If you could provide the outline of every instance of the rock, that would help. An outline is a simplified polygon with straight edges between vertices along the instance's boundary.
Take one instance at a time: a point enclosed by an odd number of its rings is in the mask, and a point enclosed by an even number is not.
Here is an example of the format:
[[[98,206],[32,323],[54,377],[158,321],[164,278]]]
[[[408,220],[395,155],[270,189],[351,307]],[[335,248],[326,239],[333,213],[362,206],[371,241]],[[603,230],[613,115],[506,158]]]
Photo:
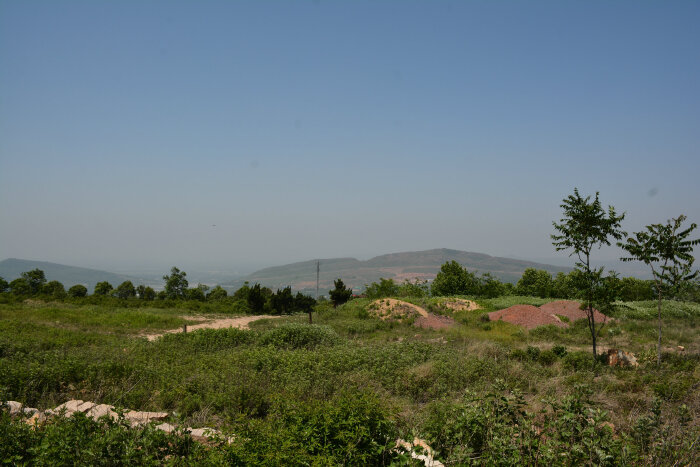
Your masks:
[[[76,410],[82,413],[86,413],[90,410],[96,406],[96,404],[88,401],[89,402],[84,402],[78,406]]]
[[[148,412],[134,411],[130,411],[125,413],[125,419],[129,421],[132,426],[146,424],[150,422],[159,421],[163,421],[170,415],[166,412]]]
[[[187,429],[194,440],[202,442],[203,441],[208,441],[210,437],[215,436],[215,430],[207,428],[199,428],[193,429],[189,427]]]
[[[630,352],[626,352],[622,350],[614,349],[609,349],[607,353],[608,355],[608,362],[609,366],[613,366],[628,367],[628,366],[635,367],[639,366],[635,356]]]
[[[410,453],[412,458],[422,461],[426,467],[445,467],[440,461],[434,459],[432,449],[425,441],[415,437],[412,444],[399,438],[396,442],[396,449],[400,448],[405,451]],[[418,450],[422,453],[416,452],[416,447],[421,448]]]
[[[22,410],[22,405],[20,402],[14,401],[7,401],[3,404],[8,407],[11,416],[15,416],[20,414]]]
[[[23,409],[22,407],[22,413],[28,416],[31,416],[39,412],[39,410],[35,408],[28,407],[24,407]]]
[[[45,414],[53,415],[57,415],[63,412],[66,417],[70,417],[74,412],[78,411],[78,407],[79,407],[85,402],[81,400],[70,400],[52,409],[47,410]]]
[[[175,426],[168,423],[163,423],[154,427],[157,429],[163,431],[167,433],[171,433],[176,430]]]
[[[114,420],[118,419],[118,414],[114,411],[114,407],[110,405],[104,404],[98,404],[89,409],[86,414],[87,416],[96,420],[102,417],[107,416]]]
[[[42,413],[37,411],[36,413],[35,413],[29,418],[25,420],[25,423],[33,428],[35,428],[40,425],[44,424],[46,420],[46,416]]]

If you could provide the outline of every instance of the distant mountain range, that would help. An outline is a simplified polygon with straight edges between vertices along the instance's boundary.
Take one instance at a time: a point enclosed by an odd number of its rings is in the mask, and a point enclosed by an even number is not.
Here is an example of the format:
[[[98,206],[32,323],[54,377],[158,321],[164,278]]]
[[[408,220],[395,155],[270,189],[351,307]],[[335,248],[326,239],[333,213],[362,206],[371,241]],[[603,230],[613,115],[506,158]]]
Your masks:
[[[106,281],[115,287],[125,281],[129,280],[136,285],[141,284],[154,286],[155,285],[162,286],[162,280],[156,283],[143,278],[113,273],[105,271],[66,265],[48,262],[35,261],[11,258],[0,261],[0,276],[9,282],[19,277],[21,273],[35,269],[43,270],[48,281],[56,280],[62,283],[67,289],[72,286],[78,284],[85,285],[91,294],[97,282]]]
[[[433,249],[424,251],[395,253],[378,256],[365,261],[349,258],[340,258],[313,260],[266,268],[239,279],[221,284],[228,289],[234,290],[240,287],[246,281],[252,284],[256,282],[273,289],[281,288],[290,285],[293,289],[308,293],[315,293],[316,285],[316,263],[320,262],[319,294],[324,295],[332,288],[334,279],[341,278],[345,284],[357,292],[363,290],[366,285],[384,278],[402,282],[407,279],[432,280],[439,271],[441,265],[453,259],[469,270],[484,273],[488,272],[505,282],[516,282],[526,268],[544,269],[554,275],[559,272],[570,272],[570,268],[522,260],[491,256],[484,254],[448,249]]]

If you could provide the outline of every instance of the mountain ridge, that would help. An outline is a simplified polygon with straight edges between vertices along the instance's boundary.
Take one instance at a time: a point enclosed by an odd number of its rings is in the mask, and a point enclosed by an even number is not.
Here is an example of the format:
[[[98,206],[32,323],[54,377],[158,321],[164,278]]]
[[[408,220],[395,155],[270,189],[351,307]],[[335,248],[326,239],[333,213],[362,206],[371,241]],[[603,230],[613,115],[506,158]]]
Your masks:
[[[384,254],[365,260],[347,257],[343,258],[314,259],[265,268],[241,278],[220,284],[231,290],[239,288],[244,282],[257,283],[274,289],[289,286],[293,289],[308,293],[315,292],[316,280],[316,263],[320,262],[321,268],[319,284],[320,293],[326,293],[329,287],[333,287],[333,280],[340,278],[355,291],[361,291],[366,284],[377,281],[381,278],[393,279],[399,282],[406,280],[432,280],[445,262],[454,260],[471,271],[488,272],[505,282],[516,282],[526,268],[531,267],[546,270],[552,274],[560,272],[569,272],[572,268],[530,261],[493,256],[482,253],[470,252],[445,248],[427,250]]]
[[[67,289],[72,286],[77,284],[81,284],[87,287],[90,292],[94,291],[95,283],[103,281],[107,281],[115,287],[125,281],[132,281],[136,286],[140,283],[147,285],[155,285],[150,281],[143,278],[94,269],[68,265],[44,261],[26,260],[15,258],[8,258],[0,262],[0,276],[9,282],[19,277],[21,273],[36,269],[44,271],[47,281],[57,280],[63,284]]]

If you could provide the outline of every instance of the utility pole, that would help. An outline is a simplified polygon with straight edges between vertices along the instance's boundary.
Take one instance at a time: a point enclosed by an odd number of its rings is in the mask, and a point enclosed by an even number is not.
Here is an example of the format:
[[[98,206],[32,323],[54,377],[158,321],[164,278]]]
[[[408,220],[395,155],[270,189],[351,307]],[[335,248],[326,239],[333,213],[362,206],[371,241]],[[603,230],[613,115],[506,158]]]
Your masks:
[[[317,261],[317,271],[316,290],[316,299],[318,302],[319,294],[319,285],[320,267],[320,261]]]
[[[319,292],[319,286],[320,266],[320,261],[317,261],[317,270],[316,291],[316,302],[318,302]],[[312,324],[312,311],[309,311],[309,323]]]

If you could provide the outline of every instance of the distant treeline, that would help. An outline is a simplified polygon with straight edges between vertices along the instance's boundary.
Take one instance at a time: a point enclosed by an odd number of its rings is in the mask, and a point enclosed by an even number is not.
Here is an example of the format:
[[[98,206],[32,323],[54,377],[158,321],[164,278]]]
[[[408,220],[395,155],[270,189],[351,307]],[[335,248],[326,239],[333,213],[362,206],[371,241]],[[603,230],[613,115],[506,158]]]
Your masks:
[[[92,295],[88,294],[87,288],[80,284],[71,286],[67,291],[60,281],[47,281],[44,272],[39,269],[23,272],[20,277],[8,283],[0,276],[0,294],[7,299],[38,298],[48,300],[62,300],[86,303],[103,303],[112,301],[121,306],[181,307],[214,311],[253,314],[286,314],[311,311],[317,303],[315,299],[300,292],[293,294],[290,286],[274,291],[257,283],[252,285],[247,282],[231,295],[219,285],[212,288],[202,284],[190,288],[185,273],[174,266],[168,275],[163,276],[165,283],[164,290],[156,292],[152,287],[134,284],[130,281],[125,281],[115,287],[107,281],[98,282]],[[417,280],[398,283],[391,279],[381,279],[366,286],[363,296],[373,299],[387,297],[416,297],[463,295],[488,298],[509,295],[519,295],[546,298],[575,299],[580,297],[583,285],[580,271],[575,270],[567,274],[560,272],[554,277],[545,270],[530,268],[526,269],[517,284],[503,282],[489,273],[480,274],[468,270],[455,261],[444,263],[433,282]],[[618,299],[624,301],[652,300],[656,298],[655,281],[611,275],[606,280]],[[685,284],[673,299],[700,302],[700,283],[696,280]],[[329,292],[334,305],[349,299],[349,291],[340,280],[335,290]],[[344,294],[348,295],[341,299],[336,297]]]
[[[212,288],[202,284],[190,288],[184,272],[173,266],[169,275],[162,276],[165,282],[164,290],[157,292],[151,287],[142,285],[135,286],[131,281],[125,281],[115,287],[107,281],[97,282],[93,295],[89,295],[86,287],[80,284],[71,286],[67,291],[60,281],[47,281],[44,271],[36,269],[22,273],[20,277],[9,283],[0,277],[0,293],[7,298],[21,299],[32,298],[87,303],[113,303],[120,306],[135,307],[145,306],[156,307],[178,307],[252,314],[286,314],[311,311],[316,304],[316,300],[299,292],[293,294],[290,287],[279,289],[275,292],[258,284],[251,285],[246,283],[230,296],[227,291],[218,285]]]
[[[468,270],[455,261],[444,263],[432,283],[418,280],[413,282],[405,281],[400,285],[392,279],[381,279],[366,286],[364,295],[369,298],[398,297],[413,297],[465,295],[488,298],[509,295],[519,295],[545,298],[578,299],[584,286],[580,271],[575,270],[567,274],[560,271],[554,278],[547,270],[531,268],[526,269],[517,284],[504,283],[489,273],[480,274]],[[608,287],[615,291],[616,299],[624,301],[635,301],[652,300],[657,297],[654,281],[628,277],[620,278],[614,274],[605,278]],[[697,280],[683,284],[676,296],[671,298],[700,302],[700,284]]]

